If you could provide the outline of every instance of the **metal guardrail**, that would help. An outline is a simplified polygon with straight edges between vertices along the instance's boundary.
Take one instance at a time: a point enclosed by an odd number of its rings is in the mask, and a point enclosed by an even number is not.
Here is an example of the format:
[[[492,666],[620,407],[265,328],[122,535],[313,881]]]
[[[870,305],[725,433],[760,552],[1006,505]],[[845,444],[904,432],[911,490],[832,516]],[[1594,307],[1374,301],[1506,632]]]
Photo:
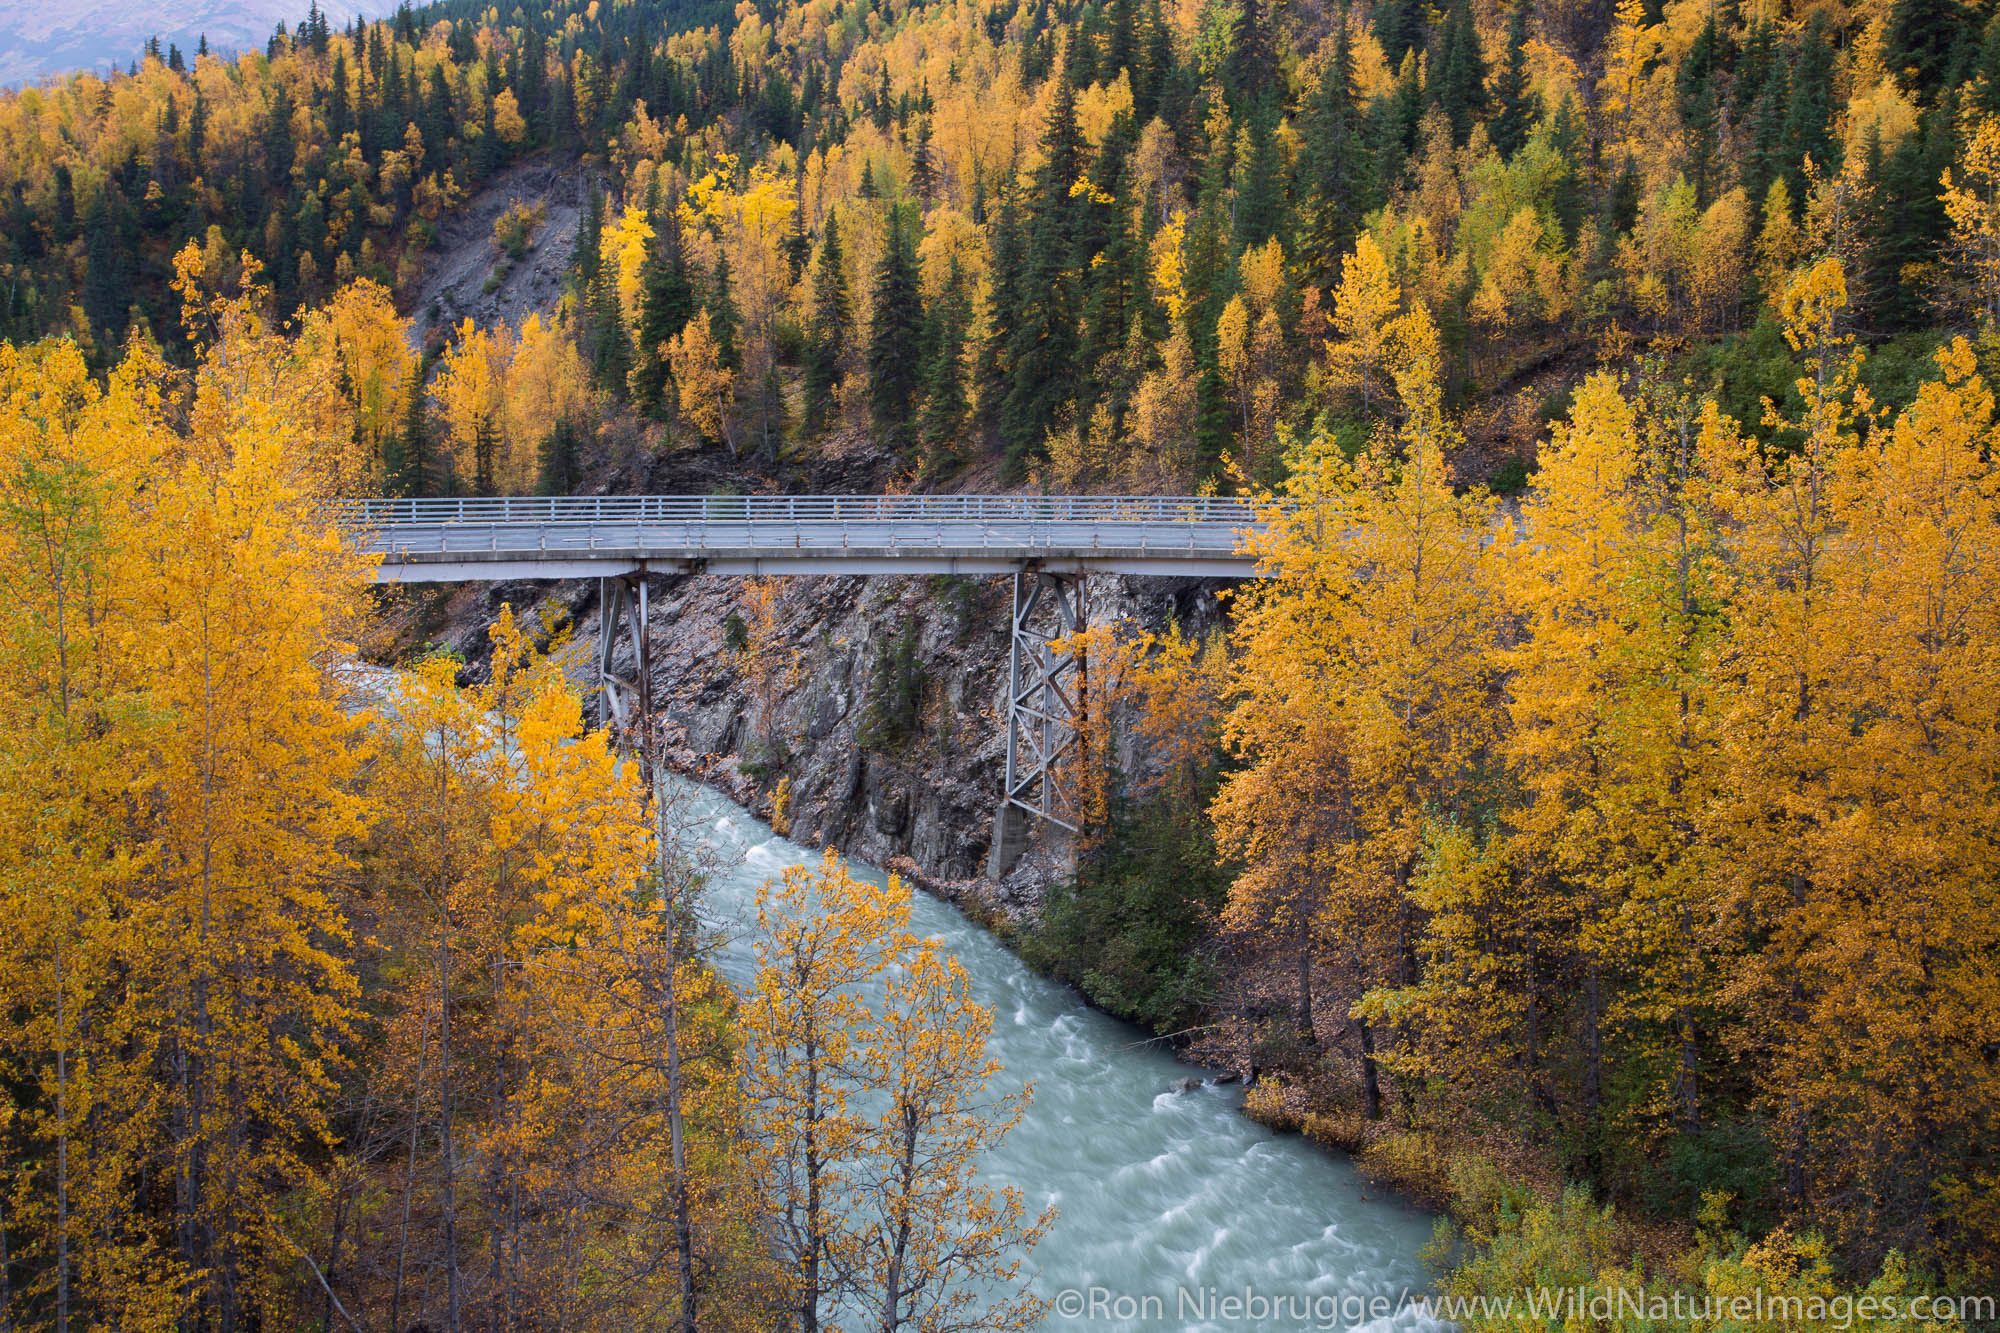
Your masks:
[[[1248,564],[1243,540],[1259,527],[1260,506],[1247,500],[1210,497],[981,495],[484,497],[455,499],[373,499],[342,502],[332,512],[359,545],[383,557],[382,570],[427,566],[425,577],[464,579],[492,575],[468,563],[509,561],[539,568],[605,560],[757,560],[782,556],[793,572],[808,572],[800,562],[846,567],[856,560],[924,553],[949,562],[1027,558],[1106,559],[1153,568],[1164,561]]]
[[[647,523],[846,522],[984,522],[1255,523],[1258,506],[1247,500],[1220,497],[947,495],[698,496],[475,497],[450,499],[367,499],[342,502],[334,508],[339,521],[354,527],[580,523],[623,525]]]

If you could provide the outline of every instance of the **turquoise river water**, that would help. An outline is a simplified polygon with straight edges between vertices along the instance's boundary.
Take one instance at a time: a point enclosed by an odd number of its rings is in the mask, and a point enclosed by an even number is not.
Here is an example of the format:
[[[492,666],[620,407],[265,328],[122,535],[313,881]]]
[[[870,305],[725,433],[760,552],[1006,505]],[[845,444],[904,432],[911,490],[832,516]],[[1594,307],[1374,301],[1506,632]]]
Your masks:
[[[1363,1181],[1349,1164],[1294,1137],[1276,1135],[1238,1114],[1240,1088],[1210,1085],[1179,1093],[1174,1085],[1205,1072],[1178,1062],[1129,1026],[1089,1009],[1074,993],[1035,974],[986,931],[940,900],[916,893],[913,928],[945,942],[969,972],[977,997],[994,1011],[993,1055],[1003,1064],[1002,1091],[1033,1082],[1033,1102],[1024,1119],[985,1166],[989,1181],[1019,1187],[1033,1210],[1053,1202],[1058,1220],[1029,1258],[1036,1291],[1053,1303],[1042,1328],[1052,1330],[1370,1329],[1427,1332],[1438,1325],[1409,1303],[1429,1286],[1417,1254],[1432,1230],[1430,1217]],[[746,939],[757,884],[787,866],[817,858],[716,793],[695,787],[684,795],[724,864],[704,895],[703,917],[726,938],[719,966],[739,986],[752,970]],[[851,871],[880,882],[881,872],[856,862]]]

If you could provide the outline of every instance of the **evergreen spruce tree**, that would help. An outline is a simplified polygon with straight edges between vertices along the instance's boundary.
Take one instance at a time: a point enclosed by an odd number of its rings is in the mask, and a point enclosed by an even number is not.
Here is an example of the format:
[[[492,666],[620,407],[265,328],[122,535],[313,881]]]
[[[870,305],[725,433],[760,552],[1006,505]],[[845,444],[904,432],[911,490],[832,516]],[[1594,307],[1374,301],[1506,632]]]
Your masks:
[[[992,275],[986,313],[987,336],[979,350],[974,379],[980,419],[997,430],[1012,383],[1011,347],[1019,325],[1023,289],[1023,268],[1026,246],[1014,187],[1004,186],[999,209],[992,231]]]
[[[279,80],[271,96],[267,112],[263,137],[264,164],[268,188],[280,192],[288,187],[290,173],[295,157],[295,145],[291,123],[294,109],[294,104],[287,85]]]
[[[1511,159],[1527,141],[1529,132],[1539,114],[1539,99],[1530,86],[1526,55],[1528,0],[1515,0],[1509,19],[1506,59],[1494,83],[1493,94],[1495,113],[1489,126],[1489,136],[1494,148],[1505,159]]]
[[[1442,107],[1451,124],[1455,143],[1463,144],[1469,137],[1476,118],[1484,110],[1486,101],[1485,66],[1469,0],[1456,0],[1442,23],[1437,50],[1433,52],[1424,87],[1425,101]]]
[[[1562,242],[1566,247],[1575,245],[1583,224],[1588,198],[1583,183],[1588,177],[1589,130],[1575,94],[1566,94],[1555,112],[1535,133],[1546,133],[1548,143],[1555,151],[1560,165],[1550,179],[1551,207],[1561,231]]]
[[[1795,200],[1804,201],[1809,191],[1801,164],[1808,155],[1823,173],[1831,174],[1840,168],[1839,151],[1833,133],[1835,57],[1824,12],[1815,11],[1806,23],[1791,68],[1791,83],[1784,130],[1787,186]]]
[[[794,193],[791,229],[784,243],[789,282],[797,283],[811,257],[811,241],[806,222],[807,215],[804,200],[804,165],[802,161],[794,176]]]
[[[1718,192],[1721,168],[1719,135],[1721,118],[1721,102],[1717,87],[1718,77],[1730,60],[1729,39],[1721,32],[1715,14],[1711,11],[1676,71],[1676,98],[1682,127],[1687,177],[1695,189],[1698,206],[1707,206]]]
[[[1082,204],[1073,189],[1083,172],[1083,141],[1076,119],[1076,90],[1065,69],[1051,106],[1042,143],[1045,160],[1037,173],[1032,211],[1027,223],[1019,298],[1008,353],[1012,379],[1001,412],[1000,427],[1016,463],[1041,446],[1060,410],[1074,399],[1077,380],[1075,249]]]
[[[1332,50],[1309,94],[1303,112],[1306,134],[1299,160],[1300,177],[1295,194],[1301,208],[1300,261],[1309,281],[1325,290],[1338,284],[1342,259],[1352,249],[1361,218],[1373,205],[1374,187],[1372,168],[1357,92],[1347,13],[1344,6],[1337,18]]]
[[[101,355],[110,357],[125,333],[130,302],[130,248],[121,240],[108,198],[113,192],[108,186],[90,205],[85,215],[86,265],[81,302]]]
[[[1424,43],[1426,0],[1382,0],[1374,6],[1373,21],[1376,36],[1383,49],[1386,62],[1392,68],[1400,68],[1406,55],[1414,50],[1421,51]]]
[[[917,430],[926,468],[935,474],[947,471],[966,457],[964,433],[968,406],[964,361],[966,335],[971,321],[971,305],[957,257],[951,257],[944,285],[926,317],[926,358],[921,381],[922,405]]]
[[[1640,206],[1642,186],[1635,157],[1628,152],[1613,183],[1609,203],[1608,216],[1611,227],[1617,234],[1629,234],[1636,223]]]
[[[1949,92],[1935,106],[1924,111],[1915,130],[1904,135],[1884,157],[1872,182],[1873,196],[1866,238],[1870,253],[1867,267],[1873,278],[1865,303],[1879,326],[1892,331],[1920,327],[1928,313],[1924,283],[1910,278],[1943,252],[1950,230],[1936,184],[1956,156],[1957,93]]]
[[[1282,162],[1276,131],[1278,114],[1274,99],[1268,99],[1253,109],[1246,125],[1248,150],[1238,168],[1234,218],[1235,246],[1238,251],[1263,245],[1274,236],[1288,240]]]
[[[475,423],[474,453],[475,493],[482,496],[489,496],[496,493],[496,469],[499,440],[497,428],[489,416],[482,414]]]
[[[434,452],[427,418],[423,368],[421,362],[411,370],[405,386],[405,411],[401,428],[393,438],[393,454],[385,462],[391,488],[395,494],[415,498],[432,494],[435,465]]]
[[[1114,415],[1122,419],[1128,386],[1119,383],[1132,327],[1138,317],[1140,300],[1147,289],[1147,249],[1134,223],[1140,212],[1134,197],[1133,172],[1120,135],[1109,135],[1092,173],[1094,179],[1117,183],[1112,204],[1097,210],[1104,214],[1102,234],[1093,239],[1095,259],[1085,271],[1086,285],[1082,309],[1080,346],[1087,363],[1087,374],[1081,389],[1082,401],[1092,404],[1110,397]]]
[[[590,289],[586,342],[590,349],[592,380],[600,390],[622,397],[627,392],[629,375],[632,368],[632,351],[630,339],[625,328],[615,285],[608,275],[602,274]]]
[[[578,290],[588,292],[597,282],[601,261],[601,239],[605,197],[600,187],[594,179],[589,189],[583,214],[580,220],[571,264]]]
[[[852,329],[852,312],[836,210],[829,210],[812,278],[811,327],[809,331],[804,372],[805,423],[808,433],[818,434],[833,420],[837,399],[837,391]]]
[[[332,145],[338,146],[354,125],[348,89],[349,71],[344,49],[335,53],[329,80],[326,115],[328,139]]]
[[[558,419],[551,431],[542,441],[539,452],[539,489],[543,494],[560,496],[572,493],[580,480],[581,464],[581,438],[576,426],[567,416]]]
[[[665,349],[668,341],[680,333],[700,309],[698,295],[687,271],[684,242],[676,203],[670,200],[665,207],[652,210],[658,225],[642,271],[638,328],[631,385],[634,404],[642,410],[660,417],[672,416],[673,404],[668,388],[671,374]]]
[[[741,320],[733,295],[733,287],[726,252],[718,254],[708,287],[707,305],[710,317],[710,333],[716,344],[719,361],[726,368],[733,371],[741,370],[739,339]]]
[[[1996,14],[1986,25],[1973,61],[1967,93],[1969,105],[1980,114],[1991,116],[2000,115],[2000,14]]]
[[[931,127],[929,119],[919,122],[915,146],[912,151],[910,174],[910,190],[918,199],[928,203],[935,193],[938,181],[931,148]]]
[[[1227,72],[1234,105],[1241,107],[1256,107],[1270,96],[1277,84],[1277,61],[1270,17],[1262,0],[1239,0],[1238,17],[1234,28]]]
[[[1133,81],[1135,119],[1143,125],[1161,113],[1163,100],[1168,84],[1175,77],[1176,65],[1171,28],[1163,10],[1163,0],[1148,0],[1143,27],[1143,55],[1140,71]]]
[[[1790,87],[1787,67],[1784,61],[1773,58],[1758,63],[1762,70],[1761,83],[1748,107],[1746,128],[1747,142],[1742,178],[1747,197],[1754,201],[1762,200],[1772,181],[1784,174],[1786,163],[1785,119]],[[1760,25],[1760,32],[1769,38],[1769,25]]]
[[[1883,51],[1884,65],[1903,87],[1923,102],[1931,99],[1941,90],[1953,60],[1954,52],[1973,16],[1958,0],[1896,0],[1890,9]]]
[[[1136,75],[1139,57],[1138,10],[1136,0],[1110,0],[1102,72],[1108,82],[1114,80],[1120,70]]]
[[[910,445],[913,412],[922,368],[919,348],[925,326],[914,244],[902,205],[890,205],[887,216],[887,229],[872,291],[869,347],[867,359],[870,402],[876,435],[889,447],[900,453]]]

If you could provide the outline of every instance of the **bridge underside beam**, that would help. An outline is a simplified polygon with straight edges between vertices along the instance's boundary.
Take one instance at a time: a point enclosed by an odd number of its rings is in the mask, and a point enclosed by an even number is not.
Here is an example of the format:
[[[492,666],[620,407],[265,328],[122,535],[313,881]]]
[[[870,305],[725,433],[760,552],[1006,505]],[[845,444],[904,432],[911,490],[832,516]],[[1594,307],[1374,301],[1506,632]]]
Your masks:
[[[899,555],[805,553],[790,556],[772,553],[681,558],[607,552],[594,556],[536,558],[470,553],[403,555],[375,567],[373,581],[384,583],[559,580],[612,577],[647,572],[665,575],[706,573],[738,576],[1004,574],[1019,570],[1020,559],[936,551],[907,551]],[[1212,578],[1244,578],[1255,573],[1255,560],[1241,557],[1178,557],[1104,552],[1037,557],[1038,568],[1054,574],[1078,575],[1091,573]]]
[[[1006,717],[1005,778],[989,856],[989,872],[995,879],[1005,876],[1019,856],[1026,837],[1026,819],[1032,817],[1075,833],[1081,820],[1073,767],[1084,723],[1085,665],[1080,656],[1063,648],[1059,642],[1081,632],[1088,622],[1083,579],[1075,574],[1039,568],[1016,570],[1012,603],[1010,657]]]

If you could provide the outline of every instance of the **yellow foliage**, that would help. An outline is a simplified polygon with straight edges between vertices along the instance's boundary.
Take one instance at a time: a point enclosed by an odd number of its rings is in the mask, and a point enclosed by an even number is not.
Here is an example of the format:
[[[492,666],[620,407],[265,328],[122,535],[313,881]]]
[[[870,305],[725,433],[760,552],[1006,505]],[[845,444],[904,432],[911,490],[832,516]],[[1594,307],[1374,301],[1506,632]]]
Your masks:
[[[669,341],[667,352],[681,413],[705,439],[728,441],[728,413],[733,402],[734,374],[722,364],[718,345],[711,334],[709,313],[705,308]]]

